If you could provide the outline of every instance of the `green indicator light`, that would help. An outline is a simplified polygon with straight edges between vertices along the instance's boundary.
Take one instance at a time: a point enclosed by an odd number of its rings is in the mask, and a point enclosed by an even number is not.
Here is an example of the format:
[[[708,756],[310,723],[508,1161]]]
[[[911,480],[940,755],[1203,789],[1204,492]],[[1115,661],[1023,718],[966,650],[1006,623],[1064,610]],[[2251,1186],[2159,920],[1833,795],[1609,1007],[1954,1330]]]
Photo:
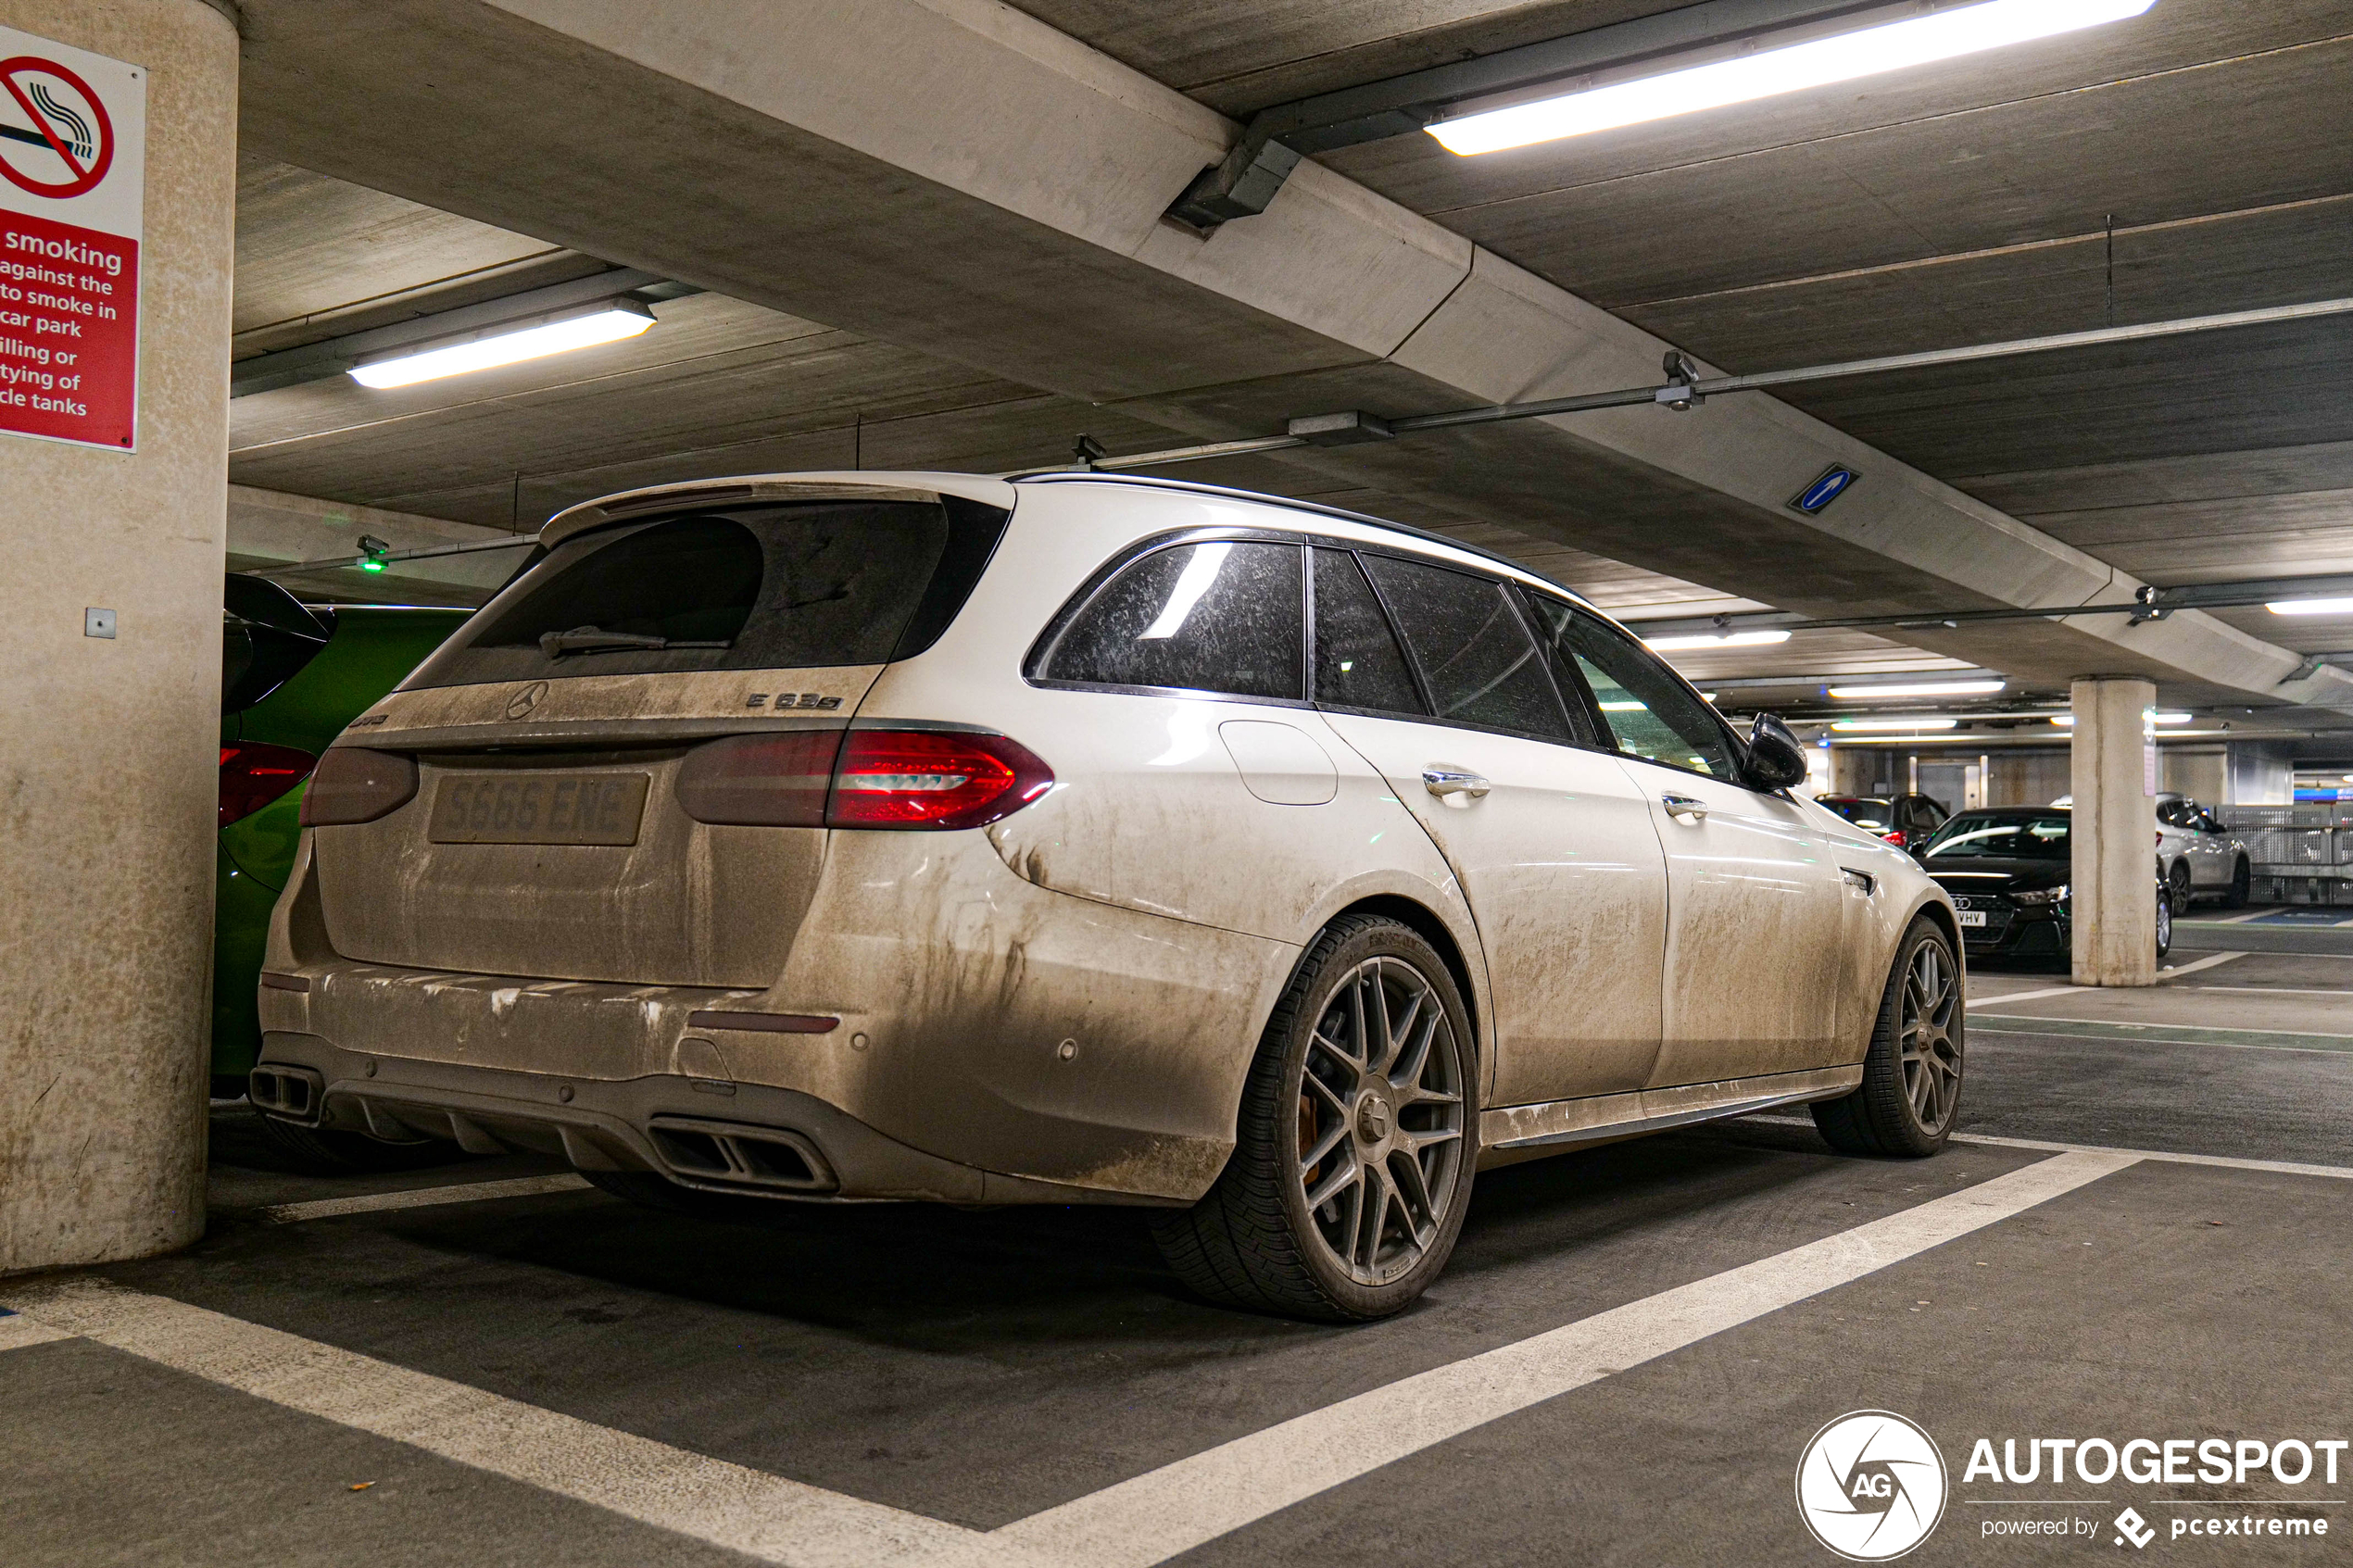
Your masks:
[[[373,558],[359,562],[359,568],[362,571],[371,573],[381,573],[386,570],[385,564],[383,560]]]

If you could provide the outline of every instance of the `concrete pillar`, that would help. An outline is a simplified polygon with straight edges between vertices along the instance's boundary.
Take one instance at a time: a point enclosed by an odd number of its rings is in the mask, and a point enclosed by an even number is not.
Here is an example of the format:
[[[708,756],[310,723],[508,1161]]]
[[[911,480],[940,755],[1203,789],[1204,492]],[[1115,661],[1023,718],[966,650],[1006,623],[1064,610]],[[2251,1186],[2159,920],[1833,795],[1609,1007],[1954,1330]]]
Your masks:
[[[138,67],[146,83],[135,448],[126,452],[0,433],[0,551],[6,560],[0,637],[0,1272],[141,1256],[185,1245],[201,1234],[215,823],[239,38],[226,13],[203,0],[0,0],[0,24]],[[84,635],[89,608],[114,610],[114,637]]]
[[[2143,986],[2155,983],[2156,909],[2154,684],[2146,679],[2093,677],[2072,682],[2071,785],[2073,797],[2071,839],[2072,978],[2077,985]]]

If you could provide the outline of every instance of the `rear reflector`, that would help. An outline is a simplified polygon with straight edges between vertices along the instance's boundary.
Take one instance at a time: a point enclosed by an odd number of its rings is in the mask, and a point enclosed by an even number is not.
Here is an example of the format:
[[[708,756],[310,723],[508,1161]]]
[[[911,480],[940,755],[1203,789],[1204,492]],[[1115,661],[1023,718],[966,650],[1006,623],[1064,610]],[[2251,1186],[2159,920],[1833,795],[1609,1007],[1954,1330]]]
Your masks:
[[[679,771],[675,797],[690,818],[712,824],[877,829],[954,829],[978,827],[1000,819],[1043,795],[1054,782],[1045,762],[1011,739],[993,734],[878,729],[805,731],[736,736],[706,744],[690,753]]]
[[[241,742],[220,746],[219,826],[225,827],[252,814],[284,796],[309,776],[316,762],[311,754],[296,748],[258,743]]]
[[[689,1013],[688,1027],[730,1029],[761,1032],[804,1034],[830,1033],[839,1026],[840,1019],[831,1016],[697,1010]]]
[[[998,735],[910,730],[856,730],[849,733],[837,770],[826,822],[838,828],[963,829],[993,822],[1039,797],[1053,785],[1053,774],[1042,760],[1013,740]]]
[[[416,796],[419,777],[415,761],[407,755],[345,746],[331,747],[320,760],[302,808],[301,822],[305,827],[354,824],[376,820],[398,809]]]
[[[694,820],[712,824],[823,827],[826,797],[842,738],[840,729],[741,735],[700,746],[685,759],[676,781],[678,805]]]

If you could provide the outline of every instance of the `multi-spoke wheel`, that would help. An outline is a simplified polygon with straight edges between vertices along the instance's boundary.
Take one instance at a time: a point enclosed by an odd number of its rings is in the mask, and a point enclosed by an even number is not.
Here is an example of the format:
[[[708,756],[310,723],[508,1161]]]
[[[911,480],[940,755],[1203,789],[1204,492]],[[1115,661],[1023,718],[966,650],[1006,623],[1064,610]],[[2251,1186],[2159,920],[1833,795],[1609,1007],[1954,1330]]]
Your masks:
[[[1826,1140],[1843,1153],[1920,1156],[1937,1152],[1952,1130],[1963,1077],[1965,1006],[1961,972],[1951,939],[1931,919],[1915,920],[1898,948],[1865,1059],[1862,1082],[1848,1097],[1813,1106],[1814,1120]]]
[[[1899,1004],[1898,1038],[1906,1091],[1920,1126],[1934,1135],[1946,1132],[1957,1099],[1961,1073],[1960,1049],[1957,1030],[1962,1010],[1959,979],[1943,946],[1930,941],[1914,947],[1905,972]]]
[[[1411,1271],[1436,1242],[1454,1191],[1465,1144],[1463,1078],[1453,1022],[1428,977],[1403,959],[1384,956],[1366,960],[1344,977],[1312,1034],[1299,1088],[1296,1169],[1302,1203],[1328,1255],[1362,1286],[1379,1286]]]
[[[1335,923],[1310,947],[1266,1030],[1238,1116],[1236,1150],[1217,1183],[1195,1208],[1159,1220],[1154,1231],[1172,1266],[1202,1294],[1233,1304],[1327,1320],[1363,1320],[1396,1311],[1415,1298],[1443,1267],[1460,1226],[1475,1160],[1474,1052],[1466,1013],[1444,962],[1421,936],[1397,922],[1352,916]]]
[[[2185,861],[2177,861],[2171,870],[2167,881],[2167,897],[2172,914],[2177,918],[2189,912],[2195,894],[2190,869]]]

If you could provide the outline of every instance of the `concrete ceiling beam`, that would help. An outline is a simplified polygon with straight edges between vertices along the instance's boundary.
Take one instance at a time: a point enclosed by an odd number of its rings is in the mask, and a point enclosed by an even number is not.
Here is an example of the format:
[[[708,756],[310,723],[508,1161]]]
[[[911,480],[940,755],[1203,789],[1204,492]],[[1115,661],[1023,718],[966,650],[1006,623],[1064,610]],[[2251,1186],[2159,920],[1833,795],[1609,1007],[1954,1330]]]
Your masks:
[[[250,0],[245,69],[247,144],[308,168],[1132,414],[1205,440],[1261,434],[1292,416],[1356,408],[1388,417],[1624,386],[1655,378],[1664,342],[1317,164],[1302,164],[1264,215],[1202,238],[1161,215],[1239,133],[1225,117],[994,0],[719,0],[663,8],[605,0]],[[2041,608],[2129,598],[2138,581],[1779,401],[1751,395],[1681,413],[1629,408],[1283,456],[1284,461],[1818,617],[1937,605]],[[2093,671],[2146,674],[2175,686],[2276,696],[2301,659],[2199,613],[2145,625],[2041,625],[1911,633],[1919,646],[2045,680]],[[1821,517],[1786,504],[1831,462],[1865,477]],[[2307,678],[2312,700],[2346,701],[2322,674]]]

